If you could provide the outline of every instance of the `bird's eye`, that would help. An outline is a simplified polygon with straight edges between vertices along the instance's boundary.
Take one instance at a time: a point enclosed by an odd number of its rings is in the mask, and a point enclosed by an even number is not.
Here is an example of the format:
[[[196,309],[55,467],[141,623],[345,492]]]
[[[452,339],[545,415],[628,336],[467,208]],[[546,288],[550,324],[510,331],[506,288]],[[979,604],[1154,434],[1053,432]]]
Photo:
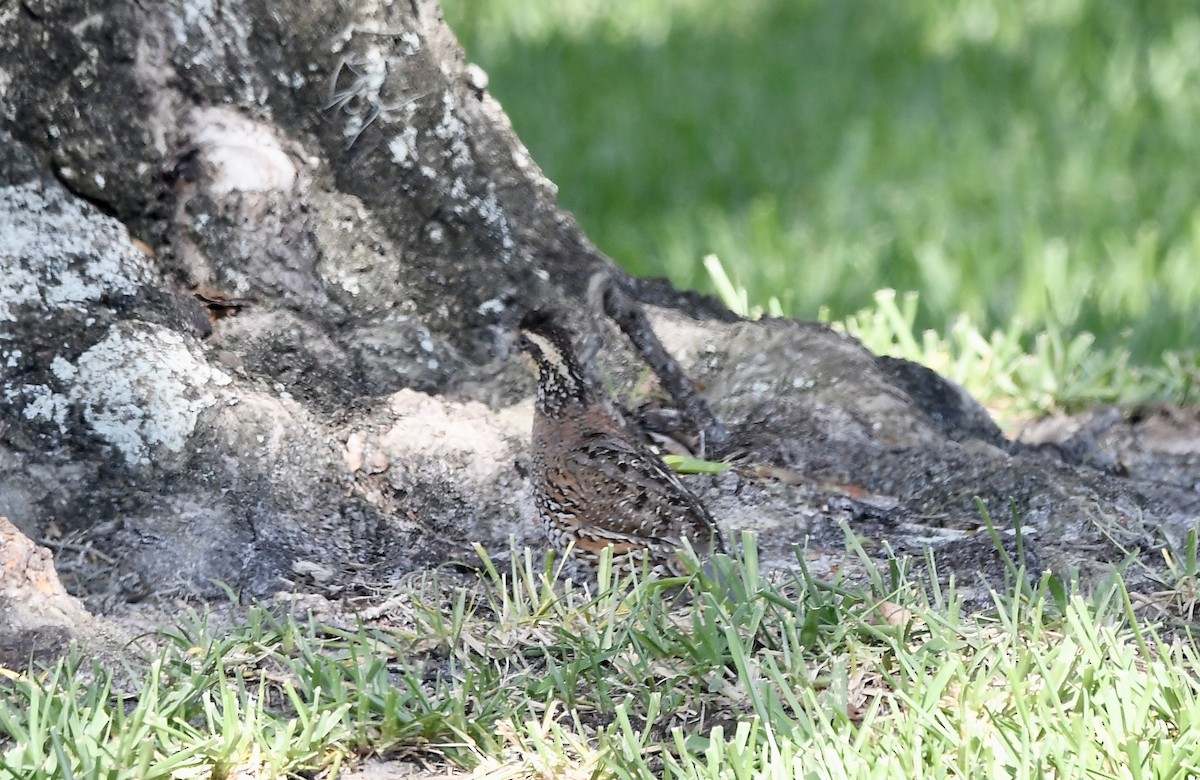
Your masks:
[[[526,335],[522,334],[518,337],[517,346],[523,351],[531,351],[533,347],[533,343]]]

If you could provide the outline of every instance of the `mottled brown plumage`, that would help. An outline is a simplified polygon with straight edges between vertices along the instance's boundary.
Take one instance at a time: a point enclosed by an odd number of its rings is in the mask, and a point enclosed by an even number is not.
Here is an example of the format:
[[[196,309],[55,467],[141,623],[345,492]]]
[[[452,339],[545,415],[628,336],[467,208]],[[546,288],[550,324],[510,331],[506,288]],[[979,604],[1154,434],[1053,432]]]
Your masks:
[[[544,313],[533,312],[522,321],[519,345],[524,360],[539,377],[533,429],[532,454],[537,508],[553,546],[562,552],[573,541],[575,554],[593,563],[603,548],[611,545],[615,562],[626,567],[638,567],[644,559],[659,573],[682,573],[678,553],[685,537],[701,556],[725,550],[720,533],[706,509],[654,452],[630,433],[591,392],[577,363],[569,335]]]

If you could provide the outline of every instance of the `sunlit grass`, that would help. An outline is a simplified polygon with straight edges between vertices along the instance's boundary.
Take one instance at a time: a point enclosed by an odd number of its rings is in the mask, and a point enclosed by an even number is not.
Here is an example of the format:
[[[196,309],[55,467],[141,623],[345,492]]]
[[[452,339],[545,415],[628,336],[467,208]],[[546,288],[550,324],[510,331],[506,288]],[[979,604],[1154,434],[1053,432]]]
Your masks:
[[[916,290],[922,297],[917,326],[948,334],[963,313],[985,334],[1019,321],[1033,333],[1053,325],[1067,342],[1084,330],[1095,334],[1097,349],[1127,349],[1131,363],[1157,365],[1162,350],[1194,350],[1200,331],[1200,177],[1194,176],[1200,137],[1200,6],[1180,0],[1150,3],[1103,0],[895,2],[884,0],[761,0],[748,4],[695,0],[606,4],[579,1],[446,0],[446,14],[473,58],[490,71],[491,85],[536,159],[560,186],[560,196],[600,247],[640,274],[666,274],[682,285],[712,289],[700,259],[714,252],[754,305],[777,298],[783,312],[813,319],[823,305],[839,320],[871,304],[876,289]]]
[[[330,777],[367,755],[419,757],[426,764],[459,766],[491,778],[711,778],[1040,776],[1183,777],[1195,771],[1200,748],[1200,691],[1194,642],[1161,637],[1155,625],[1135,617],[1135,608],[1180,625],[1183,594],[1195,577],[1195,538],[1171,564],[1172,582],[1148,601],[1133,601],[1118,580],[1088,596],[1048,574],[1030,581],[1020,559],[1008,559],[1013,584],[988,615],[966,615],[954,586],[929,586],[898,559],[875,565],[851,537],[846,550],[868,568],[863,581],[819,582],[799,563],[791,576],[767,578],[759,572],[753,538],[745,535],[741,555],[715,562],[716,584],[703,579],[687,584],[691,597],[681,598],[681,581],[619,577],[606,562],[588,584],[563,582],[556,567],[517,549],[504,567],[485,557],[482,583],[429,575],[424,582],[396,593],[351,626],[335,626],[253,605],[232,627],[195,614],[164,630],[160,649],[124,691],[109,672],[72,656],[45,670],[4,671],[0,679],[0,778],[225,778]]]

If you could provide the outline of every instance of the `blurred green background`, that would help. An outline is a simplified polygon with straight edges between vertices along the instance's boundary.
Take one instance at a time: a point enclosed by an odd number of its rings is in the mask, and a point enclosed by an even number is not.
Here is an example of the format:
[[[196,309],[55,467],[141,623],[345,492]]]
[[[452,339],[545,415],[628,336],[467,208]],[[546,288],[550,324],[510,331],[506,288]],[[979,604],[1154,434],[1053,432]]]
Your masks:
[[[1136,361],[1155,361],[1164,349],[1193,350],[1200,332],[1200,220],[1200,3],[1190,0],[645,0],[444,0],[446,15],[472,60],[481,65],[524,142],[596,244],[636,274],[667,275],[682,286],[711,289],[700,259],[712,251],[755,304],[777,296],[787,313],[813,319],[824,304],[836,318],[869,305],[878,288],[920,291],[919,325],[945,332],[957,313],[966,312],[985,329],[1012,325],[1094,331],[1100,346],[1129,349]]]

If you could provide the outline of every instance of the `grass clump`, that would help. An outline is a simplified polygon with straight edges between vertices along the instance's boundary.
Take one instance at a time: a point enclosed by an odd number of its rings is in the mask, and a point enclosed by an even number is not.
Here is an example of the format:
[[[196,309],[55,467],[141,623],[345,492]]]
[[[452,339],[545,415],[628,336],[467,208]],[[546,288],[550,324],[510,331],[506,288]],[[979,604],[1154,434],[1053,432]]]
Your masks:
[[[112,671],[86,665],[76,653],[43,672],[10,673],[0,701],[0,729],[10,740],[0,755],[0,777],[27,778],[200,778],[283,777],[300,770],[336,768],[346,756],[361,751],[387,750],[399,745],[438,742],[451,756],[459,736],[461,701],[446,679],[424,677],[423,663],[390,670],[387,663],[402,648],[396,635],[361,626],[353,632],[275,617],[259,606],[248,610],[244,623],[228,630],[211,624],[209,617],[193,614],[161,635],[165,644],[131,691],[116,691]],[[464,724],[466,738],[490,725],[485,716],[478,725]]]
[[[1154,625],[1139,623],[1120,583],[1088,598],[1045,575],[1033,585],[1021,574],[990,615],[965,615],[955,588],[926,587],[898,561],[872,569],[861,583],[817,581],[801,564],[793,576],[768,578],[759,573],[752,538],[737,561],[718,561],[716,580],[693,583],[685,596],[678,581],[618,577],[607,564],[586,586],[562,581],[556,569],[519,552],[505,568],[486,559],[482,584],[452,584],[432,574],[427,586],[398,594],[351,625],[335,626],[249,608],[240,624],[219,630],[205,616],[190,616],[162,635],[165,643],[130,691],[118,691],[112,675],[73,656],[44,671],[5,672],[0,698],[0,778],[336,776],[347,761],[370,754],[408,755],[474,769],[480,777],[683,778],[1038,776],[1184,777],[1200,753],[1200,702],[1196,646],[1184,633],[1164,640]]]
[[[898,299],[895,290],[885,289],[874,293],[874,305],[836,322],[827,308],[821,310],[818,320],[859,339],[872,352],[921,363],[957,383],[997,414],[1002,424],[1058,412],[1074,412],[1102,403],[1131,405],[1163,400],[1180,404],[1196,403],[1200,392],[1200,354],[1167,352],[1159,367],[1137,366],[1126,349],[1095,349],[1095,337],[1087,331],[1070,336],[1056,323],[1032,334],[1018,323],[986,335],[968,315],[960,315],[945,336],[931,329],[918,331],[919,294],[910,291]],[[705,267],[712,276],[714,288],[725,305],[742,317],[778,316],[779,302],[772,297],[766,311],[750,304],[747,290],[731,281],[720,260],[714,254],[705,258]]]
[[[1135,405],[1158,401],[1187,405],[1196,403],[1200,396],[1200,354],[1193,352],[1166,352],[1159,366],[1136,365],[1129,351],[1119,347],[1097,348],[1095,336],[1087,331],[1071,335],[1055,323],[1032,333],[1018,323],[985,334],[969,315],[960,315],[944,335],[930,329],[918,332],[918,294],[909,292],[898,300],[894,290],[876,291],[873,305],[839,321],[831,321],[828,310],[821,311],[820,320],[861,340],[866,347],[877,354],[903,358],[926,365],[961,386],[999,415],[1002,422],[1060,412],[1074,413],[1099,404]]]

